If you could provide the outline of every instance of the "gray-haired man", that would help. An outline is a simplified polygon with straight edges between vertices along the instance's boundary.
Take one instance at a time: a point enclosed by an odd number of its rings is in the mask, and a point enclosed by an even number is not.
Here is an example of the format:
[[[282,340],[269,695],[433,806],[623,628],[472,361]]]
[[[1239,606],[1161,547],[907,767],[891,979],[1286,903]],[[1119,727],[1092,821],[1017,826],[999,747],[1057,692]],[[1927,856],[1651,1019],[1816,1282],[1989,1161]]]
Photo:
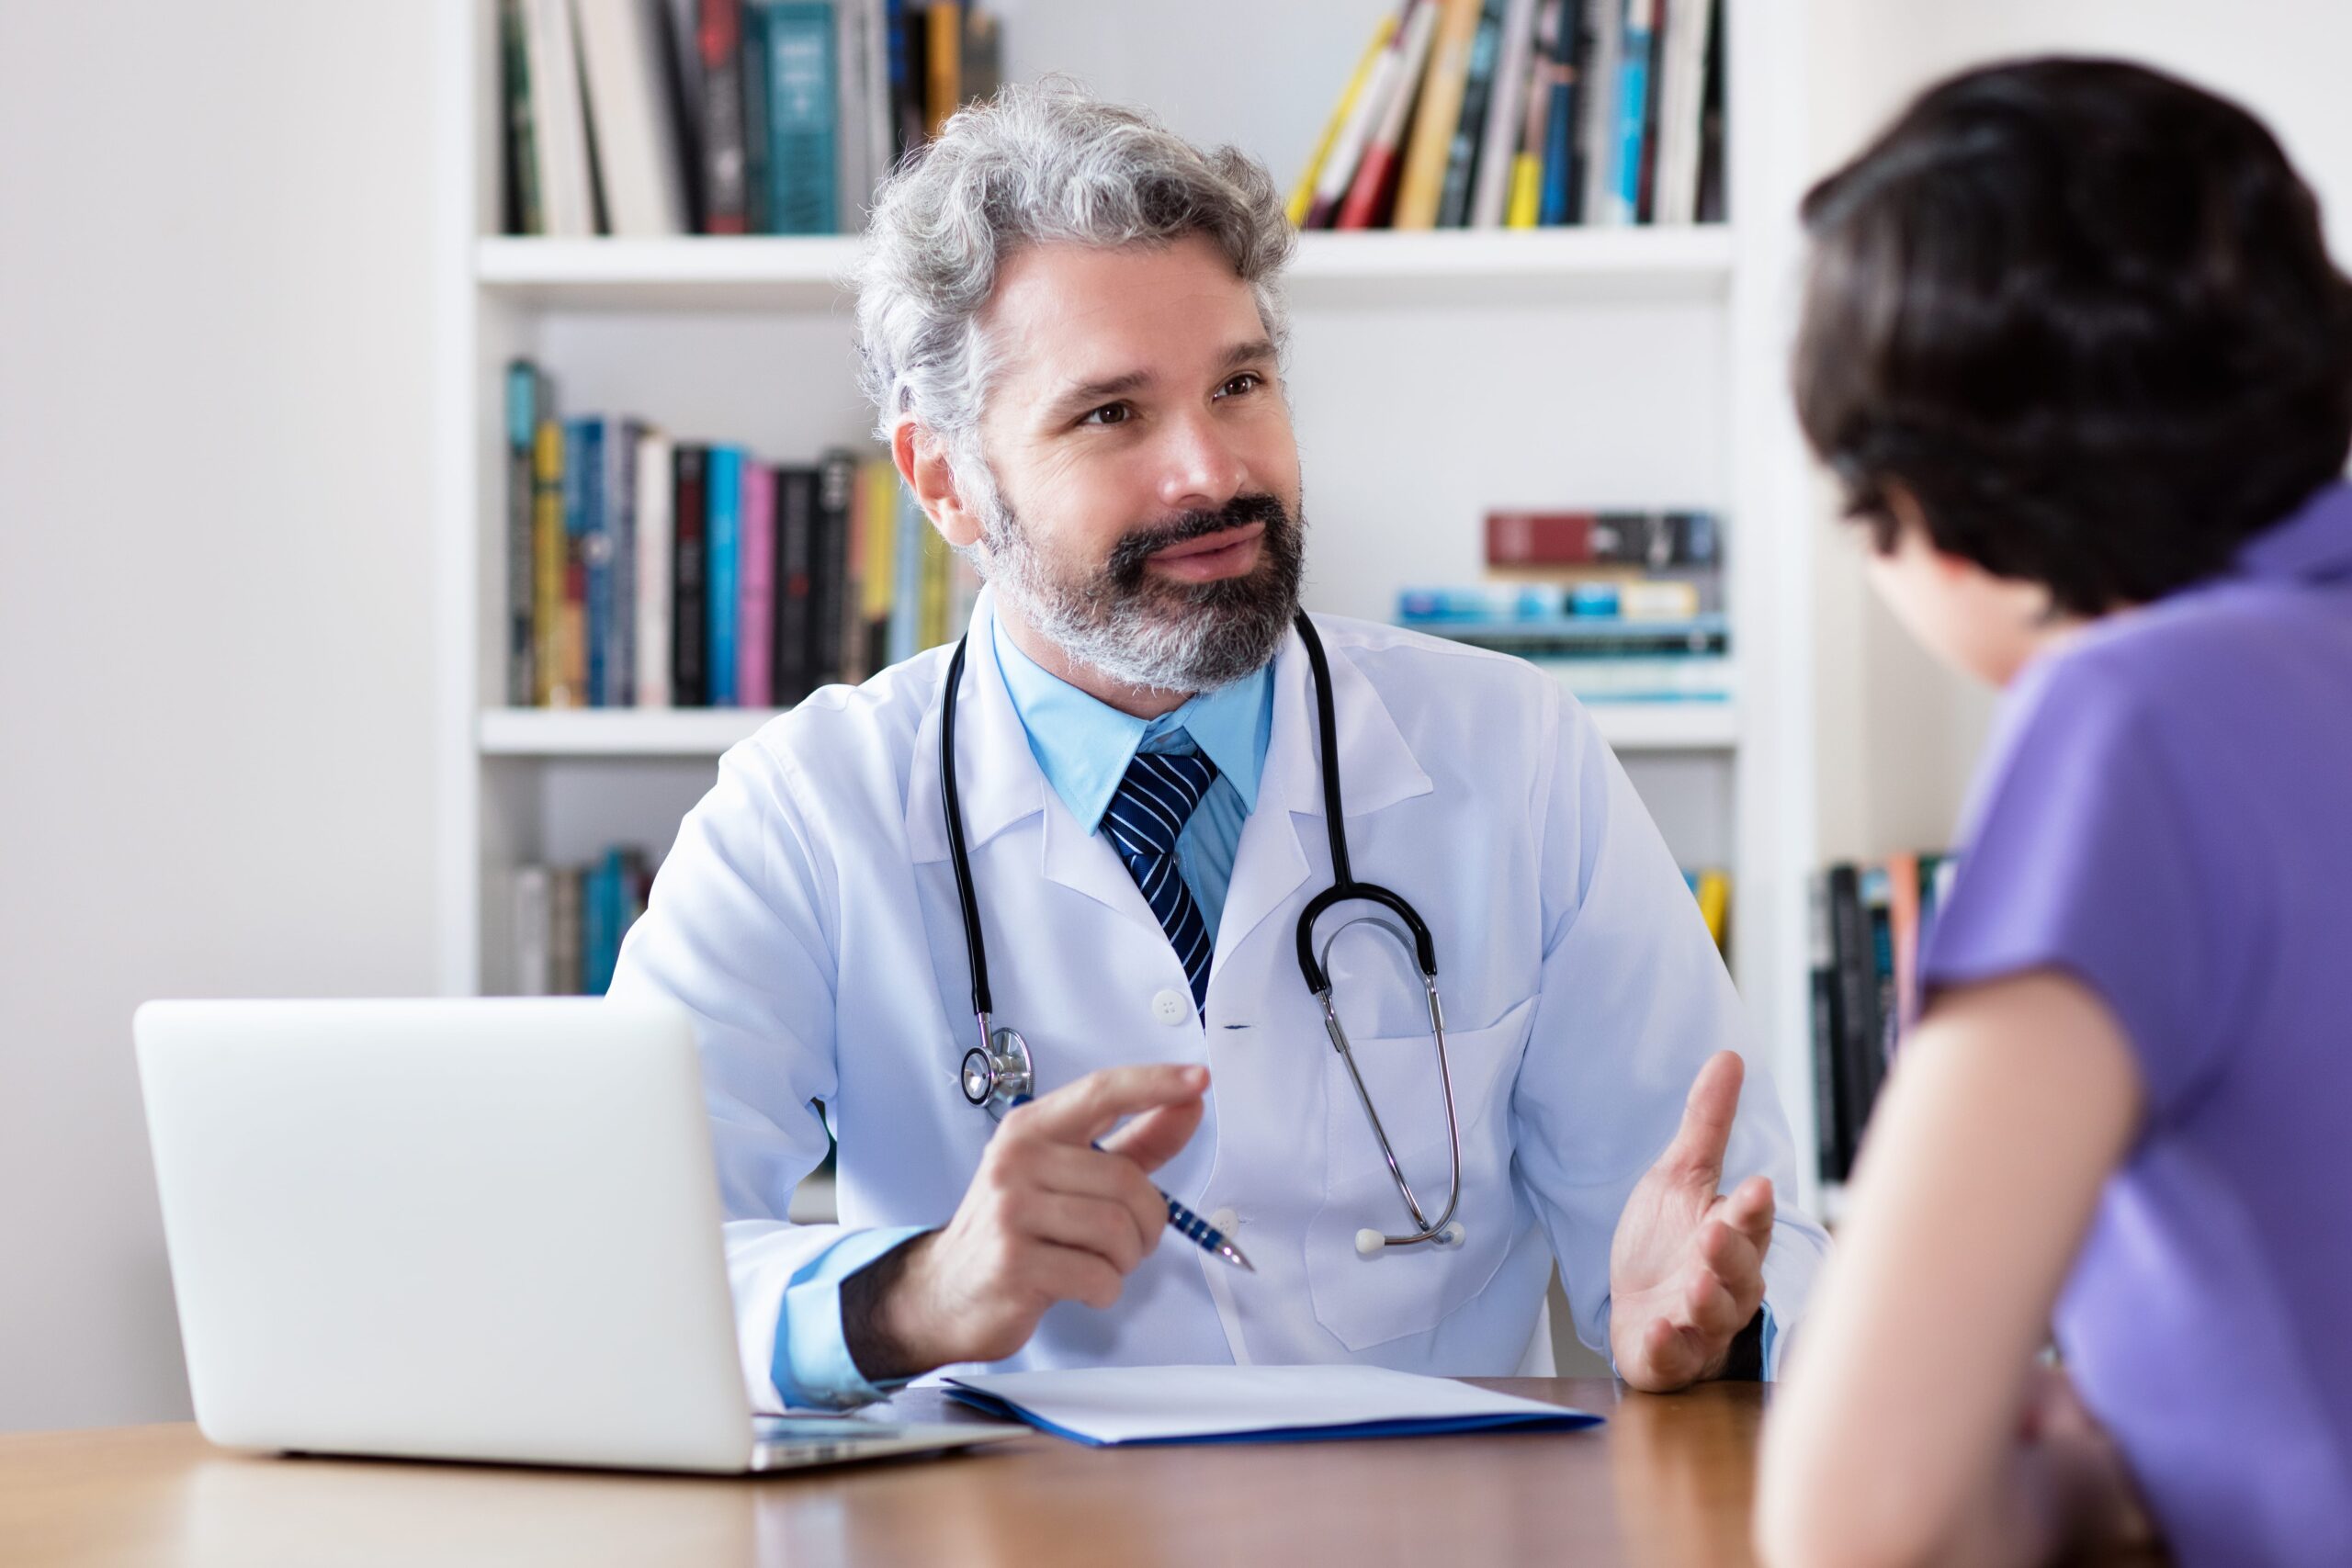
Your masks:
[[[1265,171],[1231,149],[1204,153],[1136,112],[1054,88],[1016,90],[957,117],[881,192],[858,285],[865,376],[899,471],[937,528],[989,577],[959,666],[954,755],[942,759],[945,649],[816,697],[727,755],[715,790],[689,818],[623,954],[613,994],[680,998],[698,1018],[747,1375],[763,1403],[845,1404],[941,1365],[1357,1361],[1449,1374],[1547,1370],[1542,1300],[1556,1258],[1584,1336],[1643,1388],[1766,1371],[1807,1289],[1824,1238],[1772,1200],[1793,1168],[1787,1130],[1762,1073],[1742,1074],[1736,999],[1677,871],[1606,746],[1559,689],[1526,665],[1375,626],[1316,617],[1329,673],[1317,678],[1295,619],[1304,554],[1299,462],[1282,381],[1288,226]],[[1356,874],[1404,895],[1428,925],[1442,968],[1449,1081],[1442,1082],[1416,957],[1344,904],[1316,932],[1353,1059],[1337,1057],[1297,959],[1300,915],[1334,881],[1336,826]],[[967,921],[978,921],[997,1019],[1026,1035],[1039,1097],[997,1122],[967,1100],[956,1067],[974,1038]],[[1249,1275],[1164,1235],[1154,1176],[1250,1253]],[[787,1224],[789,1191],[823,1155],[827,1116],[839,1141],[839,1225]],[[1344,785],[1344,823],[1327,818],[1327,781]]]

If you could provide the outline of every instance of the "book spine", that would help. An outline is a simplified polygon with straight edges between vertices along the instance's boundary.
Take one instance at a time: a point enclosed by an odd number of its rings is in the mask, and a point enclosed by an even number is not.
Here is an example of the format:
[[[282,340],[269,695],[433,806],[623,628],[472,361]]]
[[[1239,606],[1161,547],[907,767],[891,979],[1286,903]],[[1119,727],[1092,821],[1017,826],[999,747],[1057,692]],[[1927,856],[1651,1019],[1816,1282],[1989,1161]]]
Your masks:
[[[737,706],[736,660],[740,597],[741,488],[744,456],[741,448],[713,446],[709,453],[707,478],[706,557],[707,637],[706,662],[708,705],[715,707]]]
[[[855,458],[849,451],[836,448],[824,453],[820,460],[811,569],[809,682],[813,688],[842,679],[847,619],[844,604],[851,588],[849,552],[854,499],[857,489]]]
[[[686,232],[684,170],[669,106],[668,73],[656,10],[642,0],[573,0],[590,115],[612,233],[636,237],[668,237]]]
[[[1002,83],[1001,28],[1000,17],[973,5],[962,6],[957,107],[992,99]]]
[[[1899,1021],[1894,954],[1891,884],[1885,866],[1877,864],[1865,872],[1862,884],[1863,900],[1869,924],[1871,975],[1873,1000],[1873,1028],[1870,1043],[1872,1055],[1872,1100],[1892,1059]]]
[[[1470,226],[1484,229],[1503,227],[1513,183],[1533,62],[1533,36],[1538,16],[1537,0],[1508,0],[1500,28],[1499,51],[1492,77],[1491,102],[1484,122],[1470,216]]]
[[[588,868],[583,874],[582,953],[582,987],[587,995],[603,996],[609,987],[612,971],[609,955],[616,942],[613,917],[613,869],[609,863],[601,861]]]
[[[550,995],[578,995],[583,988],[583,932],[584,875],[580,867],[561,867],[550,872],[550,942],[549,945]]]
[[[836,230],[836,72],[833,58],[834,33],[831,6],[820,0],[774,0],[763,8],[766,49],[766,112],[768,133],[769,231],[780,234],[825,234]]]
[[[1514,161],[1505,225],[1515,230],[1537,227],[1541,218],[1541,198],[1555,65],[1556,39],[1565,22],[1565,0],[1542,0],[1537,13],[1518,154]]]
[[[527,360],[516,359],[508,365],[505,386],[508,457],[506,468],[507,536],[505,599],[508,621],[506,704],[514,706],[531,705],[536,694],[535,615],[537,482],[534,447],[537,434],[538,370]]]
[[[638,442],[636,502],[638,538],[635,701],[640,707],[663,708],[672,705],[672,624],[673,588],[672,577],[675,547],[673,451],[668,437],[649,429]]]
[[[551,944],[551,879],[547,866],[528,865],[518,868],[514,875],[511,941],[514,958],[514,994],[526,997],[547,996],[552,991]]]
[[[1862,902],[1860,869],[1843,863],[1830,868],[1829,884],[1835,950],[1838,978],[1838,1015],[1841,1024],[1838,1077],[1841,1101],[1846,1114],[1841,1165],[1850,1171],[1868,1118],[1879,1077],[1874,971],[1867,912]]]
[[[612,615],[611,539],[606,506],[607,468],[605,459],[604,421],[589,417],[573,422],[571,449],[576,460],[570,467],[578,472],[577,492],[579,513],[576,535],[579,557],[585,572],[585,703],[592,707],[610,705],[606,678]]]
[[[865,134],[866,76],[865,62],[867,46],[865,8],[861,0],[838,0],[834,6],[834,81],[837,103],[834,183],[842,231],[849,233],[862,230],[869,198],[879,173],[867,170],[868,144]]]
[[[863,470],[869,503],[866,509],[862,610],[864,628],[862,664],[868,677],[891,663],[889,632],[896,592],[897,534],[901,483],[891,461],[877,458]]]
[[[1612,221],[1617,121],[1616,107],[1626,0],[1583,0],[1582,35],[1576,43],[1582,102],[1577,129],[1584,174],[1581,209],[1585,223],[1600,226]]]
[[[844,547],[844,568],[840,585],[841,633],[835,678],[846,684],[861,684],[873,671],[869,657],[865,602],[873,484],[869,480],[872,463],[854,462],[850,479],[848,513]]]
[[[1482,0],[1443,0],[1443,12],[1422,79],[1419,104],[1415,112],[1400,173],[1393,227],[1401,230],[1426,230],[1435,226],[1443,186],[1446,161],[1456,131],[1466,83],[1470,51],[1482,8]]]
[[[891,79],[891,23],[887,0],[855,0],[865,18],[866,50],[864,64],[866,78],[863,124],[856,132],[866,137],[873,183],[877,185],[895,166],[897,153]],[[871,202],[874,192],[871,186],[858,196],[861,206]],[[858,227],[865,227],[862,214]]]
[[[702,230],[709,235],[738,235],[747,232],[747,151],[745,143],[742,0],[700,0],[696,40],[700,62],[704,197]]]
[[[594,421],[566,421],[564,482],[567,546],[563,661],[566,685],[572,705],[594,706],[595,696],[591,645],[594,624],[591,580],[594,529],[591,493],[598,468],[587,438]]]
[[[675,532],[672,631],[673,705],[698,708],[709,704],[706,660],[707,642],[707,547],[708,447],[682,444],[674,451],[673,527]]]
[[[535,590],[533,609],[535,657],[533,700],[539,706],[569,705],[572,698],[566,687],[562,641],[562,623],[568,549],[562,424],[541,408],[535,438],[533,545]]]
[[[1808,878],[1809,1002],[1816,1168],[1824,1182],[1844,1182],[1849,1173],[1844,1154],[1849,1145],[1839,1089],[1839,1061],[1842,1030],[1828,874],[1816,872]]]
[[[812,624],[811,604],[817,471],[797,467],[777,471],[781,579],[774,640],[779,699],[786,704],[804,700],[811,687]]]
[[[777,618],[778,572],[778,515],[776,471],[763,464],[747,461],[742,469],[739,615],[736,642],[736,697],[741,706],[762,709],[776,705],[773,638]]]
[[[1626,0],[1621,46],[1610,201],[1610,222],[1621,225],[1633,224],[1638,218],[1652,42],[1651,27],[1655,0]]]
[[[1436,221],[1440,228],[1461,228],[1469,226],[1482,140],[1492,99],[1501,41],[1503,0],[1485,0],[1470,45],[1466,75],[1456,128],[1448,154]]]
[[[775,233],[771,207],[771,141],[768,107],[769,87],[768,0],[747,0],[741,19],[741,34],[740,76],[745,154],[745,227],[748,233]]]
[[[635,705],[637,648],[637,456],[643,426],[629,419],[608,420],[605,433],[606,473],[605,507],[611,543],[610,571],[611,586],[610,646],[606,667],[606,705],[624,707]]]
[[[504,134],[502,163],[504,178],[503,226],[506,232],[527,235],[546,232],[537,149],[532,122],[527,46],[522,0],[499,0],[500,44]]]
[[[1422,0],[1407,22],[1396,83],[1338,214],[1337,228],[1361,230],[1378,226],[1393,207],[1400,164],[1400,149],[1420,90],[1441,13],[1441,0]]]
[[[961,83],[962,5],[959,0],[931,0],[926,11],[925,58],[927,74],[925,92],[926,136],[935,138],[957,107]]]
[[[1363,161],[1386,116],[1389,105],[1404,78],[1406,51],[1416,13],[1434,6],[1438,0],[1409,0],[1374,62],[1373,70],[1320,172],[1303,228],[1318,229],[1333,227],[1352,189]]]
[[[1360,58],[1329,118],[1304,171],[1287,198],[1286,212],[1295,227],[1306,228],[1314,207],[1316,192],[1324,169],[1353,116],[1354,110],[1396,29],[1396,18],[1392,14],[1379,18],[1369,44]]]
[[[950,563],[953,552],[936,528],[926,528],[921,531],[922,545],[921,599],[918,635],[919,648],[927,649],[944,644],[949,637]]]

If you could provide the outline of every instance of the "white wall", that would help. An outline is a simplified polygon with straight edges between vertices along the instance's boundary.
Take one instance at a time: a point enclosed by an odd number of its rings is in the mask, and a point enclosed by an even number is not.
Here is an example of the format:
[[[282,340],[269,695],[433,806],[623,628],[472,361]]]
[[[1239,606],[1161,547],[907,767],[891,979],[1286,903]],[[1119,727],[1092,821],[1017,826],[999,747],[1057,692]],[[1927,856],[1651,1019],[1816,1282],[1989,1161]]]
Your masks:
[[[0,1430],[184,1416],[187,1398],[130,1053],[130,1010],[156,995],[418,992],[431,987],[430,435],[432,11],[426,6],[250,0],[239,5],[37,5],[0,4]]]
[[[2265,120],[2320,197],[2338,265],[2352,262],[2352,124],[2346,112],[2342,62],[2352,56],[2352,7],[2335,0],[1813,0],[1815,153],[1823,173],[1846,158],[1924,85],[1968,64],[2035,52],[2117,54],[2162,68],[2233,97]],[[1993,708],[1990,696],[1934,666],[1868,592],[1860,570],[1860,541],[1842,526],[1819,549],[1820,840],[1825,857],[1855,857],[1943,843],[1953,831],[1968,774]]]

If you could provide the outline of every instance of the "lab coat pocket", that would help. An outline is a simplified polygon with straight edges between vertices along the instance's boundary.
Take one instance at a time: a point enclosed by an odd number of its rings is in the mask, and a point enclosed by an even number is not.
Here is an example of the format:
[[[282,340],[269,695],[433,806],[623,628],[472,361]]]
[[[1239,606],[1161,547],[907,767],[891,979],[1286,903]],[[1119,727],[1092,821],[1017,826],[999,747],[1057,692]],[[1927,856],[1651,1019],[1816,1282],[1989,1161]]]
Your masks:
[[[1462,1190],[1454,1218],[1464,1229],[1458,1247],[1432,1242],[1359,1253],[1357,1233],[1367,1228],[1400,1235],[1415,1230],[1345,1062],[1326,1043],[1326,1167],[1324,1201],[1307,1227],[1307,1280],[1316,1319],[1351,1350],[1429,1330],[1482,1290],[1503,1260],[1514,1226],[1509,1098],[1534,1005],[1531,998],[1507,1010],[1491,1027],[1447,1031],[1447,1049],[1461,1137]],[[1355,1063],[1407,1182],[1431,1223],[1445,1208],[1450,1187],[1447,1120],[1434,1041],[1425,1028],[1419,1033],[1350,1040]]]

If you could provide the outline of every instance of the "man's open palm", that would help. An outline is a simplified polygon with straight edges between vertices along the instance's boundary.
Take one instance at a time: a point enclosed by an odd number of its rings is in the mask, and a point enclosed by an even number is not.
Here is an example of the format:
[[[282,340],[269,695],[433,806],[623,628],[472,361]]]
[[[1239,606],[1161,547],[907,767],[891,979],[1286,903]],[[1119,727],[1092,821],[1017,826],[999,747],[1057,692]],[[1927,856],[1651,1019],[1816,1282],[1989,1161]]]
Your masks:
[[[1718,1191],[1745,1068],[1737,1055],[1723,1050],[1703,1065],[1693,1084],[1678,1134],[1630,1195],[1613,1237],[1611,1263],[1611,1342],[1618,1372],[1632,1386],[1652,1392],[1668,1392],[1721,1371],[1733,1340],[1755,1315],[1764,1296],[1762,1265],[1771,1236],[1775,1201],[1770,1179],[1754,1176],[1728,1195]]]

